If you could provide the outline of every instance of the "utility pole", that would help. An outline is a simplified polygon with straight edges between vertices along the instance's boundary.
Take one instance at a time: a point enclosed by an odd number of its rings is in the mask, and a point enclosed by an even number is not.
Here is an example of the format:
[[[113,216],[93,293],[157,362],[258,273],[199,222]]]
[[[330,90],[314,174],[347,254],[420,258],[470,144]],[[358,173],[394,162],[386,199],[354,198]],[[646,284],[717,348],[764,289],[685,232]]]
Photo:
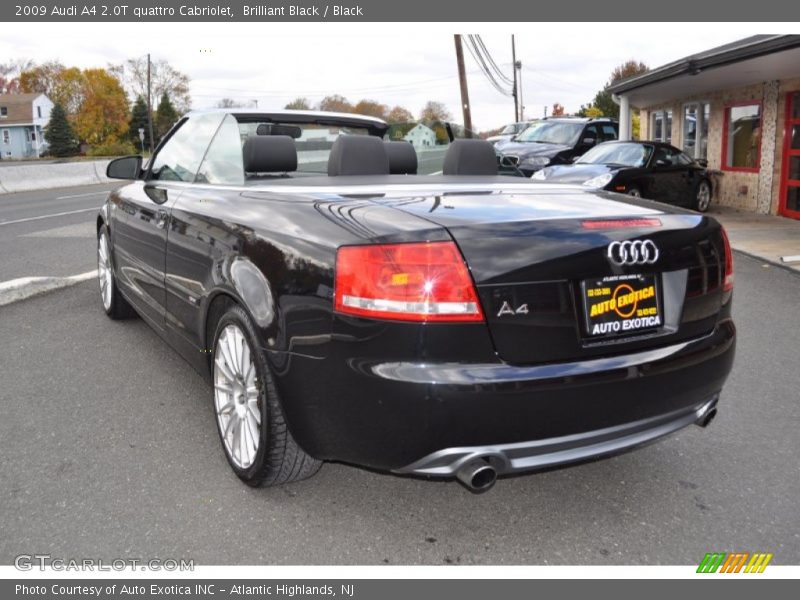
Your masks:
[[[514,101],[514,121],[517,122],[521,120],[519,116],[519,108],[517,88],[517,65],[515,49],[515,37],[513,33],[511,37],[512,47],[512,58],[513,80],[513,84],[512,93]]]
[[[518,93],[519,97],[520,117],[520,121],[524,121],[524,108],[525,108],[523,99],[522,70],[522,64],[520,60],[515,63],[515,67],[519,70],[519,88]]]
[[[461,35],[455,34],[454,36],[460,86],[461,97],[463,113],[464,125],[467,137],[472,137],[472,126],[471,115],[465,69],[463,51],[462,46]]]
[[[151,155],[154,151],[154,138],[152,116],[151,86],[151,58],[149,52],[147,55],[147,97],[148,119],[148,124],[150,148]]]

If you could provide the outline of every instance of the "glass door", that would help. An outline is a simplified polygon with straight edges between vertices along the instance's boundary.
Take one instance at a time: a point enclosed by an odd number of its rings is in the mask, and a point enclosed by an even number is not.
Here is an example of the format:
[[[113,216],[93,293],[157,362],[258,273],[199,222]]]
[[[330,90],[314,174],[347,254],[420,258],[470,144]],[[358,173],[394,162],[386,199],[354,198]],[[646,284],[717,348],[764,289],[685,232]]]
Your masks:
[[[800,92],[793,92],[788,94],[787,101],[787,112],[784,147],[784,156],[782,173],[781,200],[780,214],[800,220]]]

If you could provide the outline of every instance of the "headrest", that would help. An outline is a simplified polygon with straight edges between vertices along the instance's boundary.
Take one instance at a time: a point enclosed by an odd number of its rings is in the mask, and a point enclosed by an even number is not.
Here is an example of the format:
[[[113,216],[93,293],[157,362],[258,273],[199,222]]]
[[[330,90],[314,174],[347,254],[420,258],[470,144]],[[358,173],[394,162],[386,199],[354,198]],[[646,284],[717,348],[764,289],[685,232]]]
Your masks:
[[[379,137],[364,135],[340,135],[334,143],[329,156],[328,165],[328,176],[351,175],[389,175],[389,162],[384,142]]]
[[[485,140],[475,139],[459,139],[453,141],[448,148],[444,160],[443,175],[498,175],[497,159],[493,145]]]
[[[412,144],[406,141],[390,141],[385,144],[385,149],[388,155],[390,174],[416,174],[418,167],[418,161],[416,152]]]
[[[243,147],[244,171],[250,173],[270,173],[296,171],[297,167],[297,153],[293,139],[288,136],[268,135],[270,136],[249,136],[246,140]]]

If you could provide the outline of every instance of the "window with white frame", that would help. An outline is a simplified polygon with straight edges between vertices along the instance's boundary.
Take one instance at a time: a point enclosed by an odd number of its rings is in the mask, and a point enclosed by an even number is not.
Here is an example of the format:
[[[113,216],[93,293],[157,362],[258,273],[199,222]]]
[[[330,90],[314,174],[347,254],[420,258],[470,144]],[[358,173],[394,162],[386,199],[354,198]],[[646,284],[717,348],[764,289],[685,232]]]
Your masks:
[[[672,137],[672,110],[663,110],[661,111],[656,111],[651,113],[651,120],[650,139],[653,141],[657,141],[671,143]]]
[[[2,131],[2,140],[3,144],[7,145],[10,144],[10,130],[5,129],[3,130]]]
[[[6,106],[0,106],[0,118],[7,118],[8,114],[8,107]]]
[[[682,131],[683,135],[682,143],[684,152],[695,159],[707,159],[708,125],[710,114],[710,104],[703,102],[694,102],[684,105]]]
[[[41,106],[37,106],[37,116],[38,118],[42,118],[42,110]]]

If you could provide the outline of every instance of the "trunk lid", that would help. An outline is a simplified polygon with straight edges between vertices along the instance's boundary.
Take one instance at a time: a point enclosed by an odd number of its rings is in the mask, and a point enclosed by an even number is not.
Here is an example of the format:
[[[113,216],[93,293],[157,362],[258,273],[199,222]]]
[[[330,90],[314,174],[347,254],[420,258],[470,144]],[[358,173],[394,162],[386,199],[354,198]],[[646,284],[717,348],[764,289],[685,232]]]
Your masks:
[[[638,199],[629,200],[617,195],[542,184],[530,192],[452,193],[391,203],[395,208],[424,218],[446,228],[457,243],[472,273],[498,356],[513,365],[576,360],[672,344],[710,332],[716,323],[723,301],[724,249],[718,222],[696,213]],[[615,242],[642,242],[649,239],[659,256],[654,260],[620,265],[609,258],[609,245]],[[624,322],[639,318],[635,328],[623,330]],[[616,244],[614,258],[619,262],[621,249]]]

